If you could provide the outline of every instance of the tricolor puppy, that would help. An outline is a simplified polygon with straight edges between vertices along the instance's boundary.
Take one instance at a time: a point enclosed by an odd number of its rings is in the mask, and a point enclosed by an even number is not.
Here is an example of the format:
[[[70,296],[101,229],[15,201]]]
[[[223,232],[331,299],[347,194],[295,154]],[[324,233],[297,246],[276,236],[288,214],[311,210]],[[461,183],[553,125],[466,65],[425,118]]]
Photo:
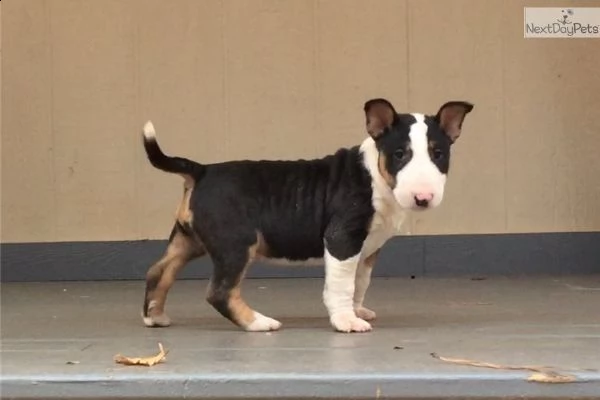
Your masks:
[[[454,101],[444,104],[435,115],[397,113],[391,103],[384,99],[372,99],[364,105],[368,137],[358,146],[340,150],[321,159],[292,161],[236,161],[205,165],[187,159],[165,155],[158,146],[153,125],[149,122],[144,126],[143,141],[150,163],[160,170],[181,175],[184,179],[184,191],[165,255],[148,270],[143,314],[146,326],[167,326],[171,323],[164,310],[166,297],[179,271],[188,261],[209,254],[214,265],[207,300],[219,313],[246,331],[266,331],[279,329],[282,323],[252,309],[242,299],[240,287],[246,270],[256,260],[305,263],[324,262],[325,280],[323,298],[332,326],[340,332],[364,332],[372,329],[368,321],[375,318],[375,313],[363,305],[377,253],[387,240],[397,235],[406,211],[432,209],[441,203],[449,167],[451,146],[460,135],[464,117],[474,108],[468,102]]]

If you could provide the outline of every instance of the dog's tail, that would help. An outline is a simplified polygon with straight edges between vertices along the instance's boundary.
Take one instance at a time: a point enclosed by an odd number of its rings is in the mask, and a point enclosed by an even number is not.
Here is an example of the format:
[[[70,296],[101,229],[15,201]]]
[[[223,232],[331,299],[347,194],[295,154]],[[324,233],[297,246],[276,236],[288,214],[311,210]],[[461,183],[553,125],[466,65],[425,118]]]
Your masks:
[[[205,167],[197,162],[185,158],[177,157],[171,157],[164,154],[158,144],[156,138],[156,134],[153,122],[147,121],[143,128],[143,143],[148,158],[151,164],[156,168],[166,172],[179,174],[183,176],[186,180],[190,178],[194,180],[199,178],[203,174]]]

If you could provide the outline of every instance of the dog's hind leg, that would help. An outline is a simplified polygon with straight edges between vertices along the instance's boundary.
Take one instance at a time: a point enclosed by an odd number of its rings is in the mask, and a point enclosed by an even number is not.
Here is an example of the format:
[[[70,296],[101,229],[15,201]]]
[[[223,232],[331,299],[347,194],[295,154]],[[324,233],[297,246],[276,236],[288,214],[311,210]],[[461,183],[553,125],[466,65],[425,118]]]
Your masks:
[[[219,313],[232,322],[247,331],[270,331],[277,330],[281,327],[281,323],[254,310],[248,306],[241,296],[241,283],[248,268],[260,250],[261,242],[259,234],[256,243],[249,245],[228,243],[225,247],[222,242],[219,249],[210,249],[211,258],[214,264],[214,271],[207,294],[207,300]]]
[[[173,229],[166,252],[161,259],[148,270],[146,277],[146,289],[142,316],[145,325],[149,327],[164,327],[170,325],[170,320],[164,311],[167,295],[175,280],[178,272],[191,260],[206,254],[204,247],[189,233],[184,231],[181,225],[177,224]]]

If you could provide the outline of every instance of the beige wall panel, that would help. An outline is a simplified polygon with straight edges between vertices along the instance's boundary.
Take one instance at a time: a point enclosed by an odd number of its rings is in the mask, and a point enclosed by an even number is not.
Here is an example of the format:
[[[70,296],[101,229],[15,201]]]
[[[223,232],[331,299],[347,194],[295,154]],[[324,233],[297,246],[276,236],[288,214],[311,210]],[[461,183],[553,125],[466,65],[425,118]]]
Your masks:
[[[116,240],[136,236],[134,191],[135,187],[134,162],[132,155],[133,143],[139,144],[139,137],[132,136],[135,120],[135,72],[134,65],[135,27],[133,3],[128,1],[112,0],[101,1],[55,0],[49,2],[53,45],[52,56],[54,142],[55,154],[57,203],[56,207],[57,229],[54,240]]]
[[[315,155],[321,144],[315,131],[314,106],[315,102],[314,35],[314,18],[313,3],[309,1],[257,0],[253,1],[226,1],[224,21],[225,30],[224,41],[227,62],[225,87],[226,93],[225,107],[227,126],[226,136],[221,138],[228,150],[225,158],[282,159],[309,157]]]
[[[2,100],[0,95],[0,243],[2,240],[2,193],[2,158],[3,160],[2,153]],[[0,93],[2,93],[2,47],[1,43],[2,31],[2,14],[1,12],[2,8],[2,4],[0,1]]]
[[[505,27],[506,52],[505,73],[505,126],[507,142],[507,212],[509,232],[529,232],[591,230],[600,230],[600,208],[597,203],[600,196],[600,159],[596,151],[600,144],[600,120],[597,116],[600,105],[598,90],[600,86],[600,40],[560,39],[526,40],[522,38],[522,19],[513,16],[522,15],[524,2],[506,2],[505,15],[510,16]],[[590,6],[589,2],[578,2],[572,6]],[[543,6],[560,6],[560,4],[543,2]]]
[[[225,79],[224,69],[223,28],[224,8],[222,2],[189,0],[173,2],[140,0],[137,4],[139,56],[137,61],[139,93],[139,118],[132,133],[135,137],[135,147],[128,157],[137,159],[136,207],[141,238],[166,238],[170,232],[176,207],[181,198],[183,181],[179,176],[164,173],[152,167],[147,160],[140,139],[141,126],[148,118],[154,122],[160,145],[167,154],[191,158],[203,163],[217,162],[225,158],[231,158],[231,152],[244,152],[244,144],[227,142],[224,89]],[[240,137],[247,142],[255,137],[253,132],[244,131]],[[253,155],[251,151],[245,151],[246,158]]]
[[[413,216],[413,234],[492,233],[505,232],[504,167],[505,162],[502,107],[503,103],[502,80],[502,0],[459,0],[455,1],[409,1],[409,105],[411,110],[435,114],[443,103],[449,100],[466,100],[475,103],[474,111],[468,115],[463,127],[463,134],[453,146],[450,171],[444,201],[439,209]]]
[[[406,2],[397,0],[380,0],[375,3],[370,3],[358,0],[336,1],[321,0],[316,2],[317,27],[316,38],[318,52],[316,61],[318,72],[317,91],[318,95],[315,106],[319,129],[313,140],[323,140],[324,151],[333,151],[339,147],[346,147],[361,143],[367,136],[363,106],[366,101],[372,98],[383,97],[391,101],[398,111],[407,107],[407,89],[406,72],[408,68],[406,49]]]
[[[435,112],[448,99],[470,99],[476,107],[465,123],[465,133],[455,145],[446,198],[440,210],[416,215],[405,230],[418,234],[599,230],[600,160],[595,149],[599,147],[600,40],[523,40],[523,1],[478,0],[436,1],[378,0],[376,8],[362,1],[216,0],[107,0],[100,2],[76,0],[13,0],[2,4],[2,120],[2,242],[167,238],[182,189],[181,179],[151,168],[141,147],[140,130],[146,119],[153,119],[164,151],[206,163],[234,159],[294,159],[321,156],[341,147],[360,143],[366,136],[362,106],[371,97],[388,97],[398,110]],[[530,5],[561,6],[560,2],[526,2]],[[597,5],[592,1],[577,1],[572,6]]]
[[[51,61],[48,16],[44,0],[4,2],[2,12],[2,52],[4,57],[2,67],[2,165],[2,242],[19,242],[52,240],[55,236],[55,182],[54,178],[51,103]]]
[[[356,0],[341,1],[317,1],[316,6],[316,35],[317,55],[316,62],[318,73],[316,85],[317,97],[314,105],[318,128],[312,139],[322,143],[320,154],[332,152],[341,147],[349,147],[360,144],[367,136],[363,106],[368,99],[381,97],[389,99],[398,111],[407,110],[407,71],[406,2],[395,0],[378,1],[375,8],[362,1]],[[402,230],[407,233],[411,231],[412,222],[410,215]]]

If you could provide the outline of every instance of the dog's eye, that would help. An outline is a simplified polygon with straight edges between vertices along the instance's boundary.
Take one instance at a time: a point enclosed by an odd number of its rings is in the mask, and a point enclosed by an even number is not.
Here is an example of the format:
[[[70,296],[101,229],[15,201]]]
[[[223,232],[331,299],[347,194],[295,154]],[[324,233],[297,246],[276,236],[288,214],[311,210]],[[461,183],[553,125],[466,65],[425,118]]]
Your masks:
[[[434,149],[433,152],[433,158],[436,160],[440,160],[444,157],[444,153],[439,149]]]
[[[403,159],[405,155],[405,151],[403,149],[399,149],[395,151],[393,155],[395,156],[393,157],[399,160]]]

